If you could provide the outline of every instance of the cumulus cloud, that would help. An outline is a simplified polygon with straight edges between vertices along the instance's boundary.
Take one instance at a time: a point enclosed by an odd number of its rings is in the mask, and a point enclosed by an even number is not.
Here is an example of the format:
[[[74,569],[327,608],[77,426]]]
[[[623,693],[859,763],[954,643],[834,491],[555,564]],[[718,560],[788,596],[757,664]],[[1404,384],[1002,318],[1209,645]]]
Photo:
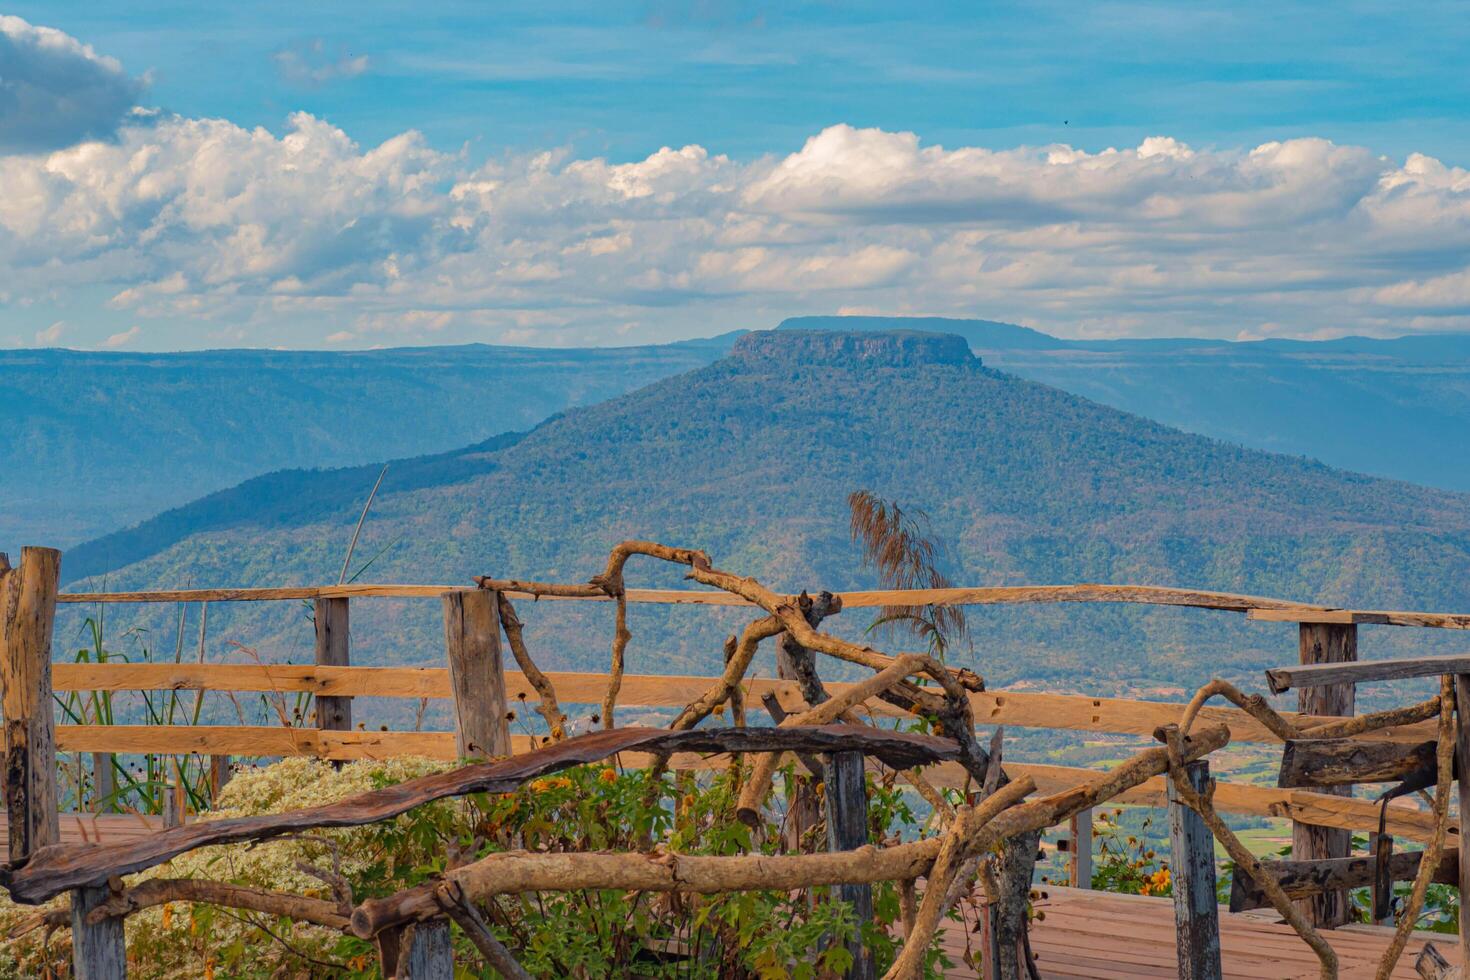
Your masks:
[[[58,30],[30,24],[19,17],[0,15],[0,153],[31,153],[69,146],[85,139],[110,138],[131,114],[146,85],[144,81],[130,77],[116,59],[97,54],[93,48]]]
[[[53,295],[83,284],[110,283],[111,306],[135,315],[261,331],[261,342],[437,339],[514,337],[519,342],[615,341],[634,323],[648,335],[697,332],[710,324],[760,326],[785,313],[845,308],[1014,319],[1072,335],[1181,334],[1310,336],[1456,328],[1470,311],[1470,173],[1421,155],[1394,161],[1360,148],[1306,137],[1235,150],[1196,149],[1164,136],[1094,153],[1063,145],[1004,149],[927,146],[917,135],[833,125],[787,155],[738,162],[704,146],[668,148],[625,163],[550,152],[470,164],[462,155],[438,153],[413,131],[367,147],[323,120],[298,112],[279,134],[223,121],[171,118],[43,155],[0,157],[0,279],[21,298]],[[322,326],[292,339],[279,325],[314,321]]]

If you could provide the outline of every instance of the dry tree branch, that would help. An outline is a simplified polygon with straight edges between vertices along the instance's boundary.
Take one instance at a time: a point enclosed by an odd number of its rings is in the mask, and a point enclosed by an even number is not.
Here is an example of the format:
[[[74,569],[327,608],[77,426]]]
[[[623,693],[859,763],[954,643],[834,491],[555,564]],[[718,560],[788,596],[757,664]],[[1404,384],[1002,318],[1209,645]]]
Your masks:
[[[146,880],[106,899],[88,914],[87,923],[95,925],[110,917],[125,916],[147,908],[171,902],[197,902],[282,916],[334,929],[346,931],[349,924],[348,917],[339,910],[338,903],[321,899],[203,879],[159,879]]]
[[[929,873],[924,896],[902,951],[886,975],[884,980],[905,980],[921,976],[927,948],[949,907],[949,891],[970,857],[979,850],[973,846],[981,830],[1004,810],[1017,804],[1037,787],[1032,776],[1023,776],[1000,789],[973,808],[966,806],[958,810]]]
[[[851,714],[851,708],[909,676],[921,666],[921,657],[909,655],[900,658],[888,667],[864,681],[853,686],[843,693],[801,713],[788,716],[780,723],[780,727],[827,724],[838,720],[857,721]],[[737,818],[753,828],[759,823],[759,810],[769,792],[774,773],[779,764],[780,756],[774,753],[758,755],[748,780],[742,789],[737,805]]]
[[[1274,874],[1264,866],[1262,861],[1247,849],[1219,816],[1213,806],[1214,780],[1210,782],[1204,794],[1197,793],[1187,779],[1185,767],[1187,760],[1182,746],[1183,734],[1179,726],[1170,725],[1159,728],[1154,735],[1165,743],[1169,759],[1168,773],[1181,801],[1199,815],[1233,860],[1251,876],[1266,894],[1273,906],[1319,957],[1322,980],[1336,980],[1338,969],[1337,954],[1315,928],[1305,919],[1280,886]]]
[[[1401,914],[1391,943],[1385,951],[1376,974],[1377,980],[1386,980],[1390,977],[1416,922],[1431,877],[1438,864],[1447,831],[1455,750],[1454,715],[1460,713],[1463,719],[1464,706],[1457,706],[1453,678],[1444,675],[1441,679],[1441,692],[1438,698],[1439,712],[1437,755],[1437,784],[1434,802],[1435,829],[1415,877],[1407,903]],[[1467,815],[1461,814],[1462,823]]]
[[[856,884],[921,877],[927,872],[940,848],[941,838],[930,838],[884,848],[867,845],[848,851],[771,857],[764,855],[717,856],[685,855],[656,851],[649,853],[563,853],[501,852],[444,873],[441,878],[384,898],[364,901],[354,910],[352,930],[360,938],[370,938],[382,930],[442,915],[433,894],[441,881],[457,881],[471,901],[499,894],[596,889],[708,893],[753,890],[791,890],[815,885]],[[1168,770],[1169,758],[1166,748],[1148,749],[1110,770],[1060,793],[1008,807],[977,831],[972,848],[981,851],[1013,836],[1048,827],[1083,809],[1091,808]],[[1182,760],[1191,762],[1229,743],[1227,726],[1209,726],[1181,742]]]
[[[462,888],[455,882],[447,882],[436,890],[435,896],[444,912],[460,926],[490,966],[508,980],[532,980],[531,976],[519,963],[510,952],[493,934],[475,907],[465,896]]]
[[[537,710],[547,722],[552,739],[559,740],[564,737],[566,716],[560,709],[553,685],[532,659],[524,642],[523,627],[510,600],[504,591],[497,591],[501,622],[514,658],[523,675],[541,697]]]

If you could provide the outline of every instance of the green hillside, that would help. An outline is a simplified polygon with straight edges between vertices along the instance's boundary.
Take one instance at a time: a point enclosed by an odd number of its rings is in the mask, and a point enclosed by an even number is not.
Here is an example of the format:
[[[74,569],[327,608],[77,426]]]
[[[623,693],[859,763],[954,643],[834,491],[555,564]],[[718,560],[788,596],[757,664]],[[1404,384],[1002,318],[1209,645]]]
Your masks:
[[[753,574],[781,589],[871,587],[846,536],[845,494],[861,486],[928,511],[941,538],[954,544],[945,561],[952,580],[969,585],[1120,580],[1399,608],[1470,608],[1470,496],[1359,475],[1193,436],[984,366],[959,337],[917,333],[781,332],[747,334],[724,359],[601,404],[569,411],[516,440],[393,467],[364,532],[360,556],[388,548],[366,577],[378,581],[463,583],[476,574],[581,580],[599,566],[610,543],[631,535],[704,548],[725,568]],[[1278,624],[1247,624],[1237,615],[1182,610],[1069,607],[1016,610],[993,607],[974,613],[975,651],[959,654],[998,684],[1027,679],[1090,689],[1170,687],[1216,672],[1239,673],[1295,656],[1295,631]],[[297,472],[239,487],[232,501],[202,501],[139,528],[126,564],[106,574],[108,588],[307,583],[334,579],[362,497],[359,478]],[[722,636],[742,620],[734,611],[637,608],[631,670],[714,670]],[[381,600],[354,605],[354,648],[362,662],[428,662],[439,657],[438,603]],[[607,606],[544,602],[522,611],[548,667],[603,668],[611,611]],[[273,659],[309,657],[311,639],[300,607],[255,605],[210,613],[214,642],[241,640]],[[632,582],[678,584],[674,570],[634,564]],[[99,541],[68,556],[100,573],[108,542]],[[841,618],[850,633],[864,622],[856,611]],[[153,626],[162,631],[170,611],[154,610]]]

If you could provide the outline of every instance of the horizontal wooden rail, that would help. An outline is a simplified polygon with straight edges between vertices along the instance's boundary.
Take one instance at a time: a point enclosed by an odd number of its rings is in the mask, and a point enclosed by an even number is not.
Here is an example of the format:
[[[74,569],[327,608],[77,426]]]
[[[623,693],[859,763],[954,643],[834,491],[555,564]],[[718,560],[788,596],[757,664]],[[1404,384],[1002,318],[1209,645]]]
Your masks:
[[[1131,603],[1244,612],[1250,620],[1269,622],[1386,625],[1470,630],[1470,614],[1345,609],[1326,605],[1231,593],[1149,586],[1088,584],[859,591],[839,593],[846,607],[856,608],[892,605],[977,605],[1076,602],[1093,603]],[[469,587],[455,585],[383,584],[354,584],[326,586],[163,590],[59,594],[58,603],[149,603],[311,600],[330,598],[433,598]],[[742,597],[719,591],[676,589],[628,589],[627,600],[636,603],[750,606]],[[609,601],[605,596],[577,597],[547,595],[537,601]],[[526,593],[508,592],[512,598],[535,598]]]
[[[1318,612],[1308,609],[1258,608],[1247,611],[1247,618],[1254,621],[1320,624],[1374,625],[1470,630],[1470,614],[1333,609]]]
[[[53,686],[56,691],[199,690],[254,692],[309,692],[326,696],[366,696],[410,698],[449,698],[448,670],[441,668],[405,667],[331,667],[310,665],[59,663],[53,666]],[[1183,704],[1029,692],[994,691],[970,695],[977,724],[1056,729],[1149,736],[1161,725],[1179,722]],[[692,676],[628,675],[623,681],[618,701],[626,706],[682,708],[709,689],[715,678]],[[548,674],[562,702],[569,704],[599,704],[606,690],[607,676],[595,673],[556,672]],[[1254,718],[1239,709],[1209,706],[1202,710],[1200,723],[1227,724],[1233,741],[1274,742],[1279,740]],[[755,678],[745,683],[748,698],[756,700],[772,692],[789,713],[807,707],[795,682]],[[1432,725],[1423,723],[1380,730],[1364,737],[1402,742],[1418,742],[1433,737]],[[539,700],[535,692],[519,671],[505,671],[508,703]],[[868,711],[879,717],[905,717],[903,712],[877,699],[865,703]],[[1329,719],[1287,714],[1298,725],[1308,725]],[[842,694],[851,685],[831,682],[828,688]]]
[[[312,756],[333,760],[386,759],[401,756],[417,756],[446,761],[455,759],[455,737],[451,732],[347,732],[251,726],[70,726],[56,726],[58,749],[63,752],[176,753],[225,754],[244,757]],[[1218,781],[1214,804],[1223,811],[1236,814],[1290,819],[1298,822],[1358,831],[1377,830],[1378,806],[1375,802],[1301,790],[1281,789]],[[1097,770],[1050,765],[1007,763],[1009,773],[1032,775],[1042,793],[1063,791],[1096,776]],[[1388,832],[1400,837],[1427,842],[1433,830],[1432,816],[1407,801],[1398,801],[1388,809]],[[1162,807],[1168,802],[1165,780],[1156,777],[1116,798],[1118,804]],[[944,763],[930,769],[929,778],[936,786],[959,789],[966,784],[967,774],[958,764]],[[723,758],[687,753],[674,756],[670,764],[680,769],[706,769],[724,766]],[[651,764],[653,758],[631,752],[619,758],[623,766],[636,769]],[[513,752],[525,752],[534,747],[531,736],[512,736]]]
[[[1071,602],[1118,602],[1181,606],[1243,612],[1251,610],[1326,611],[1327,607],[1270,598],[1219,592],[1136,585],[1078,584],[839,592],[845,607],[875,607],[900,604],[919,605],[970,605]],[[395,597],[402,598],[431,598],[466,587],[446,585],[356,584],[340,586],[63,593],[57,599],[64,603],[134,603],[302,600],[324,598]],[[749,601],[726,592],[705,590],[628,589],[629,602],[645,603],[747,606]],[[541,601],[608,601],[607,596],[574,597],[546,595]],[[511,597],[531,598],[528,593],[508,592]]]
[[[1359,684],[1383,681],[1470,673],[1470,654],[1364,661],[1321,663],[1272,668],[1265,671],[1268,685],[1273,693],[1280,694],[1289,690],[1340,684]]]

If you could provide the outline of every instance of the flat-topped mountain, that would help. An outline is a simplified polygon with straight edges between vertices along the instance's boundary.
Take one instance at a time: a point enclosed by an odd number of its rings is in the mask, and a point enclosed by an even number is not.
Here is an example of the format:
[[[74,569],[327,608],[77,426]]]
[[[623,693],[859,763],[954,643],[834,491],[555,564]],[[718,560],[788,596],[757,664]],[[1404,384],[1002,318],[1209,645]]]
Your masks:
[[[1273,339],[1237,342],[1194,338],[1066,340],[1021,326],[991,321],[928,317],[826,316],[784,320],[780,329],[874,331],[909,329],[960,334],[990,366],[1186,430],[1257,448],[1309,457],[1345,468],[1449,489],[1470,490],[1470,334],[1413,335],[1389,340],[1356,337],[1319,341]]]
[[[611,543],[632,536],[705,549],[724,568],[758,576],[777,589],[869,587],[848,537],[845,495],[863,487],[930,513],[953,580],[966,584],[1114,581],[1209,588],[1376,607],[1470,608],[1470,496],[1354,474],[1299,458],[1264,453],[1186,433],[987,367],[957,339],[916,333],[851,335],[782,331],[747,336],[725,358],[597,405],[569,410],[519,437],[392,466],[365,528],[358,556],[381,554],[366,580],[465,584],[476,574],[582,581],[600,566]],[[67,555],[64,576],[107,574],[108,588],[334,582],[372,467],[357,474],[302,472],[265,477],[146,523],[127,539],[100,539]],[[1222,614],[1113,608],[975,612],[977,666],[990,677],[1105,675],[1113,683],[1177,681],[1295,656],[1280,626],[1252,625]],[[739,613],[640,608],[634,616],[634,635],[659,638],[657,649],[634,642],[633,670],[714,670],[723,633],[741,620]],[[542,603],[526,612],[551,667],[604,667],[609,609],[582,604]],[[379,618],[362,632],[368,660],[424,662],[437,656],[437,609],[424,604],[362,602],[353,615]],[[252,608],[231,636],[251,643],[274,636],[266,652],[310,651],[298,613]],[[678,585],[678,572],[642,562],[629,570],[632,582]]]

